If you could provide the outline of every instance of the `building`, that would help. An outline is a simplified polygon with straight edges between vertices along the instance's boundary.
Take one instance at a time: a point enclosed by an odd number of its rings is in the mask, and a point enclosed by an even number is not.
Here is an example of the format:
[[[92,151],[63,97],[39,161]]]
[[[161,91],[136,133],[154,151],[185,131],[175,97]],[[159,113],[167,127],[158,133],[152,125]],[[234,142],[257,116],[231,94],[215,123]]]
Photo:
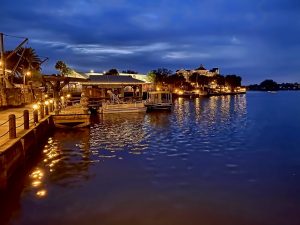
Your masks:
[[[197,74],[206,76],[211,77],[215,76],[220,74],[220,72],[219,68],[212,68],[211,70],[207,70],[202,64],[197,68],[192,70],[188,70],[182,69],[176,71],[176,75],[177,74],[183,75],[187,82],[188,82],[191,80],[189,79],[192,74],[197,73]]]
[[[142,81],[146,83],[149,83],[146,78],[147,78],[147,75],[141,74],[133,74],[123,73],[119,73],[119,76],[130,76],[134,78]],[[104,75],[105,72],[97,72],[91,71],[87,73],[84,73],[84,75],[88,77],[92,75],[97,75],[99,76]]]
[[[141,99],[143,92],[142,86],[144,82],[140,80],[134,78],[130,76],[105,75],[104,75],[90,75],[88,80],[81,82],[83,93],[88,97],[92,99],[111,99],[111,92],[120,99],[130,98],[131,99]]]

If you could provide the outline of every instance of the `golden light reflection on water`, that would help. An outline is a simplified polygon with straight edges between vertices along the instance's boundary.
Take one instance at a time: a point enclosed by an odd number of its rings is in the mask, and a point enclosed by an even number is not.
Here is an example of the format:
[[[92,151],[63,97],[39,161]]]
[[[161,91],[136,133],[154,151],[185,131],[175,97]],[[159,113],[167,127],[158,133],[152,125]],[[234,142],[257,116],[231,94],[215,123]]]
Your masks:
[[[45,173],[41,168],[37,167],[30,173],[30,175],[29,176],[31,180],[31,187],[35,190],[37,198],[42,198],[46,196],[47,191],[44,186],[45,186],[44,181]]]
[[[100,121],[92,127],[91,132],[91,139],[90,141],[92,153],[95,157],[99,157],[101,160],[112,159],[122,159],[124,158],[119,156],[119,153],[125,151],[130,154],[141,154],[148,146],[145,140],[147,139],[147,132],[145,126],[145,122],[148,121],[151,123],[155,123],[162,119],[162,117],[155,119],[155,117],[151,118],[155,120],[148,120],[149,118],[142,113],[130,113],[128,114],[121,114],[117,115],[113,114],[106,114],[100,116]]]
[[[43,189],[41,190],[40,190],[36,192],[36,196],[39,198],[44,198],[47,194],[47,190]]]

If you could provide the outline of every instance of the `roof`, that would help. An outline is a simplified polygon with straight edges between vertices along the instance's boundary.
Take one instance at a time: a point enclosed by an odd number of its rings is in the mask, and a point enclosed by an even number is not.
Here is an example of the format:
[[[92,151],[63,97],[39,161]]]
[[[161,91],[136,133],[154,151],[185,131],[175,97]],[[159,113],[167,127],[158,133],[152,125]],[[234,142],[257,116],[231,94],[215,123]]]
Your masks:
[[[76,72],[75,70],[71,70],[71,72],[67,75],[68,77],[77,78],[84,79],[88,79],[88,77],[83,73]]]
[[[209,71],[212,72],[216,72],[220,69],[218,68],[213,68]]]
[[[130,76],[108,75],[91,75],[90,74],[89,79],[86,83],[83,83],[87,85],[94,84],[141,84],[146,83],[142,81],[134,78]]]
[[[198,70],[206,70],[206,67],[205,69],[202,63],[199,68],[195,69]]]

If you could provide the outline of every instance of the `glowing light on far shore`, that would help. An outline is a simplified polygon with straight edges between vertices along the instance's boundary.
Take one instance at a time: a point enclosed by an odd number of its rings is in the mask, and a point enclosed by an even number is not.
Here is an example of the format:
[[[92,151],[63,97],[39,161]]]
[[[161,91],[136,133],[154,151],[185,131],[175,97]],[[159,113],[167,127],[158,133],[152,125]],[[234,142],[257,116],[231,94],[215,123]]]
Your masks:
[[[36,194],[37,196],[41,198],[46,196],[47,194],[47,192],[44,188],[43,190],[39,190]]]

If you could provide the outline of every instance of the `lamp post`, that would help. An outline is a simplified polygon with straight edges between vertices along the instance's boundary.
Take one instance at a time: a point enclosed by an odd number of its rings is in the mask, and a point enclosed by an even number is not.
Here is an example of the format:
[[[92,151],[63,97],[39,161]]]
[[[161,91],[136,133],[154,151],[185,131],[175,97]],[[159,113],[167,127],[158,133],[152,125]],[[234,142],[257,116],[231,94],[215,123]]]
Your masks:
[[[32,74],[30,73],[32,72],[28,71],[24,74],[23,79],[23,84],[25,89],[26,81],[26,76],[30,76]]]

